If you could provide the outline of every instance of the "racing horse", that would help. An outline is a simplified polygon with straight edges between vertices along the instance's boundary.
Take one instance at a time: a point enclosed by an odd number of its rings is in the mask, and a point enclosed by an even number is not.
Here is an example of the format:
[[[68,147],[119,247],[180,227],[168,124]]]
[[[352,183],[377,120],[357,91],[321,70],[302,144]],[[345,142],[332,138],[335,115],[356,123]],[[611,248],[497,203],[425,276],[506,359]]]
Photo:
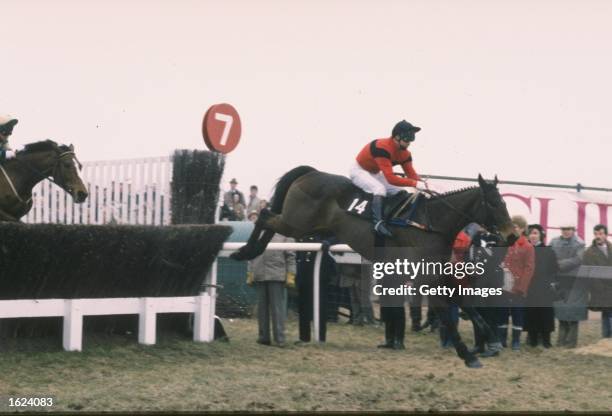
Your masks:
[[[81,165],[76,156],[73,145],[68,146],[59,144],[51,140],[45,140],[25,145],[24,149],[17,152],[15,157],[4,162],[0,167],[0,221],[19,221],[20,218],[28,213],[32,206],[32,190],[36,184],[45,179],[49,179],[72,196],[75,203],[82,203],[87,199],[88,193],[87,189],[79,175]]]
[[[497,188],[497,178],[492,182],[487,182],[479,175],[478,186],[436,195],[420,203],[412,216],[412,220],[430,227],[391,227],[394,236],[381,242],[374,233],[370,222],[349,213],[344,207],[348,206],[358,190],[348,178],[319,171],[309,166],[299,166],[284,174],[277,183],[272,200],[271,210],[262,212],[246,245],[230,256],[236,260],[249,260],[261,254],[275,233],[295,238],[301,238],[311,235],[332,235],[372,262],[379,261],[381,246],[391,248],[412,248],[406,252],[411,261],[429,260],[446,261],[450,260],[453,243],[459,231],[472,221],[497,233],[506,241],[512,234],[513,227],[505,204]],[[449,332],[458,355],[468,367],[481,367],[480,362],[461,340],[456,325],[451,319],[448,306],[451,299],[435,295],[431,300],[434,309]],[[449,283],[440,275],[436,280],[441,286]],[[428,277],[428,284],[437,284]],[[475,320],[475,324],[482,324],[482,320]]]

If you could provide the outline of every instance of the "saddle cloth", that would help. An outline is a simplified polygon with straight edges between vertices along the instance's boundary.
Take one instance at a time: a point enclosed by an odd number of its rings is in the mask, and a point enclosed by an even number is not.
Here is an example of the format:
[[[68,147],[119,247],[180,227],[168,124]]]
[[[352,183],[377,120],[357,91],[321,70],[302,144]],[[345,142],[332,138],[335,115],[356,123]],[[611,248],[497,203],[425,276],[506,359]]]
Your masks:
[[[348,201],[347,205],[342,207],[344,209],[350,214],[360,217],[367,220],[372,220],[372,213],[371,206],[373,195],[364,191],[356,186],[352,197]],[[391,215],[396,216],[400,213],[396,211],[403,205],[405,205],[402,210],[404,213],[414,202],[414,201],[410,204],[406,204],[407,200],[413,195],[405,191],[401,191],[394,195],[385,197],[383,200],[383,218],[387,220]]]

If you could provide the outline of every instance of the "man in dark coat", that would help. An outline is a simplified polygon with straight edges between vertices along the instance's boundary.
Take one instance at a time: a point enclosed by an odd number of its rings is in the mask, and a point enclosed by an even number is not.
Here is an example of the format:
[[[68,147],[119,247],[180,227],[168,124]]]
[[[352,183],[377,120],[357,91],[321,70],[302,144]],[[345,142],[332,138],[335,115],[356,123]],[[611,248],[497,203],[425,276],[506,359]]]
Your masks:
[[[554,310],[552,306],[554,299],[554,293],[552,287],[559,269],[556,255],[550,247],[545,245],[545,231],[541,225],[537,224],[531,224],[528,229],[528,236],[530,243],[535,247],[535,268],[533,278],[527,294],[526,301],[525,320],[523,330],[528,332],[528,344],[534,347],[537,345],[540,338],[545,349],[551,347],[551,334],[554,330]]]
[[[313,305],[314,283],[314,265],[317,252],[312,252],[298,251],[296,254],[296,284],[298,291],[299,338],[297,344],[311,342],[311,322],[314,318]],[[319,294],[319,339],[322,343],[326,341],[326,325],[328,313],[328,288],[330,280],[337,272],[335,260],[329,255],[329,252],[324,250],[320,271]],[[297,240],[300,242],[320,242],[328,247],[332,242],[323,240],[321,237],[315,236]]]
[[[590,291],[591,295],[590,304],[594,310],[601,310],[602,314],[602,337],[607,338],[612,338],[612,281],[608,279],[594,279],[590,284]],[[607,239],[608,231],[606,225],[600,224],[594,227],[594,239],[592,245],[585,251],[583,264],[594,266],[607,266],[612,267],[612,245]]]

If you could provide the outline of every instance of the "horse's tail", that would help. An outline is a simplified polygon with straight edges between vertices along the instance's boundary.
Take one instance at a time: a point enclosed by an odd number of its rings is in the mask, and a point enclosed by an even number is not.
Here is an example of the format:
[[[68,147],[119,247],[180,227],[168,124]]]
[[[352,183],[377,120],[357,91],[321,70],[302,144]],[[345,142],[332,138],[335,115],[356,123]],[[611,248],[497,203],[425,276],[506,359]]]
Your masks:
[[[246,245],[242,247],[236,252],[232,253],[229,257],[235,260],[250,260],[262,254],[276,232],[269,229],[264,229],[263,225],[266,217],[270,215],[268,211],[262,210],[259,220],[256,222],[255,227]],[[309,166],[299,166],[284,174],[277,183],[272,198],[270,210],[277,215],[281,214],[286,196],[293,182],[300,177],[308,173],[317,170]],[[261,231],[264,231],[262,236]]]
[[[286,173],[280,178],[275,187],[275,189],[271,203],[271,209],[272,213],[281,214],[285,198],[290,187],[296,179],[306,174],[316,170],[316,169],[310,166],[303,165],[295,168]]]

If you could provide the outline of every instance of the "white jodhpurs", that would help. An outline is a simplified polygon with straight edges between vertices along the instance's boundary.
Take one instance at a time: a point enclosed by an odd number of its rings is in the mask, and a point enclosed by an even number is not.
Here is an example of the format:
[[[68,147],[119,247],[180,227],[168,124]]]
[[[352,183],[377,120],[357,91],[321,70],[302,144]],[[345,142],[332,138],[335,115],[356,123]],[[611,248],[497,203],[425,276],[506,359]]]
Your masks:
[[[375,174],[371,173],[364,169],[355,161],[350,169],[349,176],[353,184],[365,191],[379,196],[393,195],[404,189],[404,188],[389,184],[382,172],[379,172]]]

